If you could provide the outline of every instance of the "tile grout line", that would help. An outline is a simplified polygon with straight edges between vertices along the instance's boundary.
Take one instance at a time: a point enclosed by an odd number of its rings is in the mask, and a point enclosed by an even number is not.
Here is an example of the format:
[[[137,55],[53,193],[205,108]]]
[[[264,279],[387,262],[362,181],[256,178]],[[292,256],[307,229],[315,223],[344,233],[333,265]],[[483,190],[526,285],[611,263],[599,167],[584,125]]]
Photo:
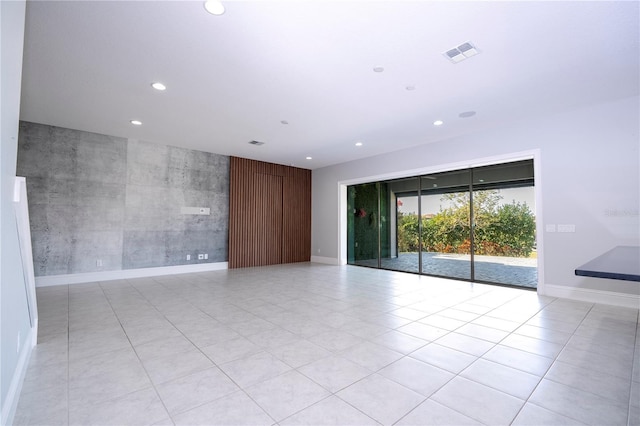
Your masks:
[[[532,391],[522,407],[512,421],[513,422],[518,416],[526,404],[530,403],[552,412],[559,415],[570,418],[581,423],[581,421],[563,413],[559,413],[555,411],[545,407],[541,407],[541,406],[529,401],[547,375],[550,370],[556,363],[558,358],[562,353],[571,339],[575,334],[575,332],[580,326],[584,321],[592,310],[595,304],[591,303],[589,310],[584,314],[584,316],[578,325],[572,333],[570,338],[564,343],[562,348],[560,352],[553,358],[553,362],[549,365],[541,379]],[[558,297],[554,302],[558,300]]]
[[[159,310],[153,302],[152,302],[134,286],[131,286],[146,300],[153,306],[155,310],[159,312],[170,324],[204,356],[211,361],[214,366],[238,388],[238,390],[226,395],[221,396],[212,400],[203,403],[182,412],[176,413],[178,415],[203,406],[229,396],[237,392],[242,392],[252,401],[268,416],[273,420],[273,424],[277,424],[277,421],[245,391],[244,387],[241,386],[232,378],[212,359],[204,353],[198,345],[197,345],[182,332],[170,319],[165,316],[163,312]],[[216,321],[213,317],[188,301],[161,283],[160,285],[187,302],[195,308],[212,319]],[[167,411],[170,419],[175,423],[172,415],[166,407],[153,382],[149,376],[149,378],[160,400]],[[189,373],[173,380],[183,378],[196,373]],[[146,372],[146,369],[140,359],[141,366],[142,365]]]
[[[456,374],[450,379],[436,390],[422,402],[422,403],[415,407],[398,421],[407,416],[416,409],[427,400],[431,400],[431,397],[436,393],[443,388],[449,383],[455,379],[460,378],[471,381],[480,385],[485,386],[489,388],[505,394],[515,398],[518,398],[513,395],[507,393],[501,390],[475,381],[476,380],[468,379],[460,374],[478,361],[478,360],[483,359],[484,355],[497,346],[504,340],[515,332],[517,328],[508,334],[498,342],[493,342],[478,338],[479,339],[493,344],[492,348],[485,351],[482,355],[478,356],[474,354],[470,354],[467,352],[460,351],[457,349],[449,348],[475,357],[476,359],[472,362],[466,367]],[[505,305],[511,301],[517,298],[516,297],[502,304],[479,316],[473,320],[468,321],[464,324],[455,329],[450,331],[444,335],[437,338],[436,340],[432,341],[425,346],[432,344],[438,344],[436,341],[454,332],[465,325],[471,324],[472,322],[481,317],[487,315]],[[437,401],[433,401],[435,402],[468,418],[481,422],[479,419],[471,417],[461,412],[454,408],[448,406]],[[513,421],[517,416],[526,403],[526,400],[520,409],[516,414],[512,420]],[[541,310],[537,310],[536,314],[532,315],[529,319],[536,315]],[[446,309],[455,309],[452,307],[458,305],[453,305]],[[460,303],[467,303],[470,301],[466,300],[466,301]],[[420,349],[417,349],[412,352],[413,353]],[[435,366],[433,366],[439,368],[441,367]],[[495,318],[494,316],[490,318]],[[473,337],[472,335],[468,337]],[[502,365],[504,364],[496,363]],[[445,311],[443,310],[438,312]],[[433,365],[428,363],[426,364]],[[409,356],[410,354],[406,355]]]
[[[199,346],[198,346],[192,341],[170,320],[165,316],[163,312],[159,310],[155,304],[144,295],[138,288],[133,285],[131,285],[152,307],[169,323],[188,341],[204,356],[211,361],[216,368],[226,375],[226,373],[220,369],[218,365],[205,354],[201,350]],[[162,403],[171,421],[175,424],[174,416],[168,409],[164,401],[160,395],[153,380],[151,378],[148,372],[133,345],[132,348],[136,354],[152,385],[160,402]],[[210,315],[207,314],[175,292],[167,287],[162,283],[154,279],[153,281],[181,299],[184,300],[196,309],[213,319]],[[198,405],[182,412],[176,413],[178,415],[218,400],[234,393],[234,392]],[[183,378],[195,373],[192,372],[166,382]],[[234,381],[233,383],[237,385]]]
[[[414,411],[421,405],[426,401],[431,400],[431,396],[432,396],[449,383],[455,379],[459,377],[463,379],[474,381],[473,380],[464,378],[460,373],[483,357],[483,355],[478,356],[467,352],[460,351],[456,349],[443,346],[449,349],[473,356],[476,358],[472,363],[461,371],[453,375],[449,380],[444,383],[437,389],[432,392],[431,395],[425,397],[425,399],[417,405],[395,422],[396,423],[400,421]],[[513,298],[494,308],[482,315],[480,315],[472,320],[467,321],[463,324],[452,330],[442,329],[448,331],[434,340],[427,341],[427,344],[410,352],[410,353],[404,355],[400,360],[407,357],[421,362],[425,362],[409,356],[413,353],[419,350],[432,344],[438,344],[437,341],[453,333],[458,329],[464,326],[469,324],[482,316],[487,315],[488,313],[501,307],[513,300],[515,300],[518,296]],[[435,315],[450,309],[457,309],[455,308],[459,303],[458,303],[444,307],[444,308],[435,312],[431,313],[424,317],[416,320],[409,324],[415,323],[424,324],[419,321],[430,316]],[[466,417],[471,418],[463,413],[455,409],[442,404],[440,404]],[[507,395],[513,396],[493,387],[485,385],[478,383],[481,385],[486,386],[497,391],[504,393]],[[500,342],[496,342],[486,341],[493,344],[492,348],[498,345]],[[400,383],[399,383],[393,379],[388,379],[401,386],[407,387]],[[473,299],[468,299],[460,303],[469,303],[468,302]],[[427,362],[426,364],[430,365],[436,368],[441,368]],[[501,341],[507,338],[512,332],[504,337]],[[397,330],[398,327],[394,330],[402,333],[401,331]],[[398,361],[397,360],[389,364],[390,365]],[[483,353],[486,354],[490,349],[486,351]],[[373,374],[378,374],[378,372],[374,372]],[[451,317],[443,316],[446,318],[450,318]],[[472,335],[467,337],[473,337]],[[479,339],[485,341],[487,340],[481,339]],[[412,389],[406,388],[413,391]],[[437,328],[439,327],[431,326]]]
[[[131,340],[124,327],[120,318],[115,310],[111,301],[105,292],[102,282],[98,283],[98,284],[103,294],[113,313],[116,317],[121,328],[129,343],[131,349],[136,356],[142,369],[145,371],[145,374],[149,381],[159,401],[162,405],[172,422],[174,422],[164,402],[160,396],[155,384],[151,378],[147,370],[142,361],[139,357]],[[123,396],[129,395],[144,389],[139,389],[120,396],[109,399],[112,400],[119,398]],[[125,280],[129,286],[137,291],[137,289],[129,283],[129,280]]]
[[[372,372],[368,375],[354,382],[347,385],[335,392],[330,391],[320,384],[311,378],[305,375],[298,370],[303,366],[299,367],[293,367],[287,364],[291,369],[285,372],[279,374],[273,377],[268,378],[252,384],[249,387],[257,385],[284,375],[292,371],[294,371],[311,381],[315,384],[323,389],[327,390],[330,393],[326,397],[306,407],[304,407],[295,413],[293,413],[280,421],[287,420],[285,419],[291,417],[296,414],[333,396],[338,398],[345,403],[351,406],[360,412],[373,420],[377,422],[376,420],[372,418],[368,415],[352,405],[345,401],[337,395],[338,392],[375,374],[377,372]],[[215,361],[211,360],[220,370],[226,376],[249,398],[268,415],[274,420],[275,424],[279,423],[259,404],[259,403],[246,392],[245,388],[241,386],[232,379],[225,371],[221,369]],[[276,328],[280,328],[284,329],[283,327],[264,318],[257,317],[268,322],[276,326]],[[276,358],[279,358],[272,354],[269,348],[261,348],[264,352],[268,353]],[[245,309],[232,303],[230,303],[234,306],[251,314],[253,313]],[[305,341],[308,341],[308,339],[301,335],[294,333],[298,337]],[[340,356],[338,352],[330,351],[331,355],[329,356]],[[304,365],[308,365],[316,361],[313,361]],[[201,406],[214,401],[210,401],[206,403],[199,406]],[[334,330],[342,330],[340,327]],[[245,338],[249,338],[247,336],[241,335]],[[296,298],[295,300],[300,300],[302,299]],[[351,318],[358,319],[357,317],[353,317]],[[194,344],[197,348],[198,346]]]

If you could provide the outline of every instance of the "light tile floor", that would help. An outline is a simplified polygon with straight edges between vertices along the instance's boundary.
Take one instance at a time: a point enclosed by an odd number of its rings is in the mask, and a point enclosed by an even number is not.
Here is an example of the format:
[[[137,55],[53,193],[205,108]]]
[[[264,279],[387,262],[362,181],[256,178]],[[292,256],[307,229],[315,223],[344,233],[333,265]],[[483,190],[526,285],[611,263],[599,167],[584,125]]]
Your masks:
[[[274,425],[373,425],[377,424],[424,425],[544,425],[549,424],[640,425],[640,336],[637,310],[537,296],[536,292],[349,266],[340,267],[304,263],[290,265],[39,288],[40,342],[33,352],[14,421],[15,425],[145,425]]]

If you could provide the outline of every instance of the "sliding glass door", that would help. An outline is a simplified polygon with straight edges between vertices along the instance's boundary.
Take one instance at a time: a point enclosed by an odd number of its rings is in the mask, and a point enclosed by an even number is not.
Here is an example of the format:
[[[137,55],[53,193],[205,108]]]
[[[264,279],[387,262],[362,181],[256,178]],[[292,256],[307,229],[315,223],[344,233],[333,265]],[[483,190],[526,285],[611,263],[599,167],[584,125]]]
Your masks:
[[[380,237],[378,228],[379,206],[379,194],[380,182],[357,185],[348,187],[348,204],[349,208],[348,221],[348,234],[347,238],[348,244],[347,250],[348,258],[348,263],[363,266],[380,267],[380,252],[379,247]]]
[[[389,214],[388,223],[389,235],[387,251],[388,256],[382,257],[381,264],[382,268],[401,271],[418,273],[420,261],[419,256],[420,235],[419,182],[419,178],[409,178],[384,182],[389,197],[383,201],[388,207]]]
[[[421,177],[421,209],[423,213],[422,254],[422,273],[432,275],[470,280],[472,278],[471,271],[471,261],[470,206],[469,202],[470,174],[469,169],[435,174]]]
[[[348,263],[357,265],[474,281],[535,288],[537,283],[537,262],[535,254],[535,200],[533,184],[533,161],[516,162],[351,186],[348,189],[348,248]]]
[[[533,165],[531,161],[526,161],[473,169],[474,251],[474,277],[475,281],[515,285],[535,288],[537,284],[537,271],[535,217],[535,193],[533,183]]]

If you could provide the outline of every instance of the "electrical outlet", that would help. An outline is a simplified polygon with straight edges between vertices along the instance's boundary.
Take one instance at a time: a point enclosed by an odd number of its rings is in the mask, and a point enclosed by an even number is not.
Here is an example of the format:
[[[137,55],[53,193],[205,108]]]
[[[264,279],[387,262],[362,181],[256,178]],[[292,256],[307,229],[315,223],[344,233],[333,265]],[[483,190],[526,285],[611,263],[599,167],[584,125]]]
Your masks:
[[[186,255],[186,260],[189,261],[187,260],[191,260],[191,255],[189,254]]]
[[[102,259],[97,259],[96,262],[96,266],[98,267],[102,267],[103,265]]]
[[[203,260],[204,258],[204,254],[198,254],[198,260]]]
[[[208,254],[205,253],[204,255],[204,259],[207,260],[208,260]]]

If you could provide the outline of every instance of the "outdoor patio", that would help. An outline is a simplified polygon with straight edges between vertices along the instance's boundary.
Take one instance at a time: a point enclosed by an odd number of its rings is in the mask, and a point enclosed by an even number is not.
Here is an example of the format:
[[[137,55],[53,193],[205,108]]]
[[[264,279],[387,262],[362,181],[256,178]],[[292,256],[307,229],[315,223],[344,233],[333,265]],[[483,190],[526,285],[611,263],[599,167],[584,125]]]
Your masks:
[[[475,280],[533,288],[537,288],[537,258],[522,258],[495,256],[475,255]],[[423,272],[427,274],[466,279],[470,279],[470,255],[445,253],[423,252],[422,257]],[[419,255],[415,253],[401,253],[395,258],[383,258],[381,263],[383,269],[411,272],[419,272]],[[377,258],[352,262],[356,265],[377,267]]]

